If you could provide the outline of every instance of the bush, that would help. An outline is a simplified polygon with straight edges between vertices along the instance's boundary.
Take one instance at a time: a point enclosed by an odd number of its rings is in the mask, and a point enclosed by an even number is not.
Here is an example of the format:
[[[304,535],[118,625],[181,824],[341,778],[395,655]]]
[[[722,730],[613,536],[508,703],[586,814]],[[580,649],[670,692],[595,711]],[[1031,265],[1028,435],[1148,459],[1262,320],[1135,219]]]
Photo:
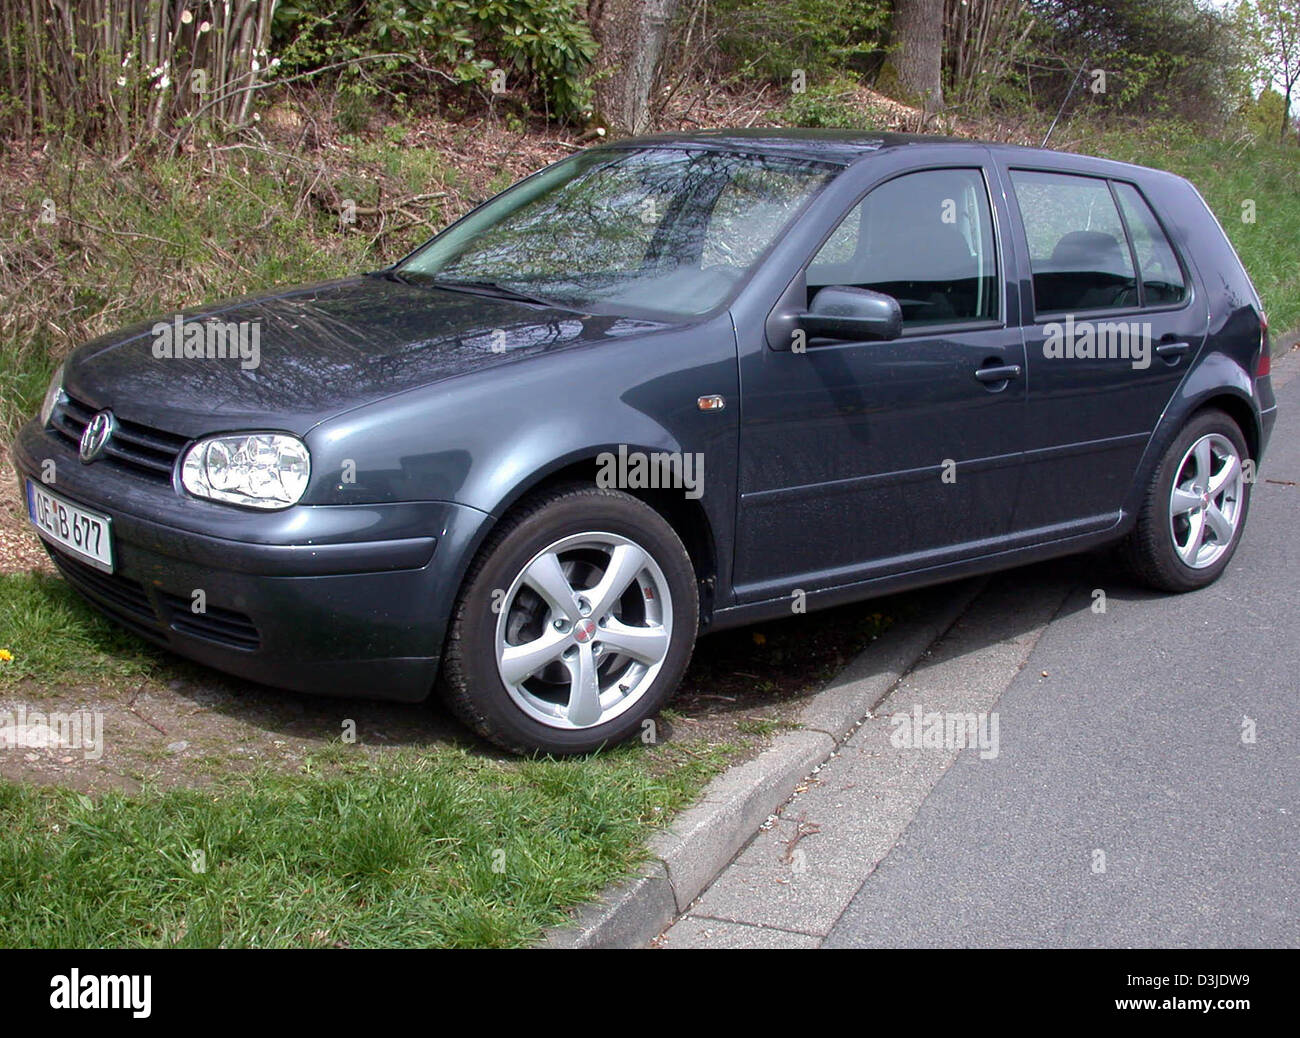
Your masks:
[[[740,65],[743,72],[757,72],[775,82],[789,82],[793,69],[802,68],[811,76],[846,70],[872,71],[883,55],[884,34],[890,20],[890,8],[886,0],[870,0],[849,4],[825,0],[719,0],[716,13],[717,24],[722,27],[718,44],[722,52]]]
[[[1212,120],[1236,105],[1242,88],[1243,62],[1242,45],[1229,14],[1198,5],[1197,0],[1034,0],[1032,6],[1038,19],[1034,39],[1038,66],[1058,63],[1059,71],[1039,70],[1032,78],[1033,95],[1045,109],[1054,109],[1061,101],[1080,67],[1106,70],[1106,92],[1097,96],[1109,112],[1180,117],[1189,120]]]
[[[781,113],[781,122],[786,125],[804,128],[827,128],[869,130],[878,128],[872,115],[855,106],[852,102],[854,95],[852,84],[840,79],[823,86],[810,86],[805,93],[792,95]]]
[[[308,71],[345,62],[353,63],[337,74],[343,93],[366,98],[392,93],[399,101],[428,89],[430,75],[455,84],[491,89],[496,68],[505,72],[507,90],[522,79],[527,96],[542,102],[549,114],[573,120],[589,112],[591,97],[587,74],[597,48],[575,0],[351,0],[340,5],[330,0],[300,0],[279,5],[273,25],[273,46],[289,72]]]

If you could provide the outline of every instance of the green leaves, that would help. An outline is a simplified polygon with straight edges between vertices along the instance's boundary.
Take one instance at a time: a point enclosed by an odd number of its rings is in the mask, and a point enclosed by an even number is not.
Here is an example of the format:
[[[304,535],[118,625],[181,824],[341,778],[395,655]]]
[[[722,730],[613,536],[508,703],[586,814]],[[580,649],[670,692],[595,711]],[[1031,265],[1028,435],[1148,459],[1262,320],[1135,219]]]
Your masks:
[[[338,10],[329,0],[302,0],[277,14],[275,44],[287,67],[299,72],[380,52],[408,53],[412,60],[350,68],[340,75],[344,91],[368,97],[411,89],[417,82],[427,86],[429,66],[437,70],[453,83],[491,89],[493,70],[508,71],[507,91],[538,100],[561,119],[575,118],[588,110],[592,99],[586,75],[598,49],[576,0],[372,0]]]

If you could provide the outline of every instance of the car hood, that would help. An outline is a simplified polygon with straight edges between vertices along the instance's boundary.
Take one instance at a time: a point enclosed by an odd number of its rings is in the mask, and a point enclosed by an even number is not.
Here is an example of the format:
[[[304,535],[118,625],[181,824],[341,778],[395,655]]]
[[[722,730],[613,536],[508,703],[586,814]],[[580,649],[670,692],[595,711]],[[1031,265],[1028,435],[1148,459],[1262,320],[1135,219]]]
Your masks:
[[[599,316],[476,294],[402,283],[379,276],[360,276],[222,302],[140,323],[82,345],[69,357],[64,382],[67,393],[96,409],[111,408],[119,417],[187,436],[241,428],[271,428],[303,433],[325,418],[390,395],[489,368],[508,365],[554,351],[657,330],[661,324],[622,317]],[[206,329],[216,323],[242,335],[226,346]]]

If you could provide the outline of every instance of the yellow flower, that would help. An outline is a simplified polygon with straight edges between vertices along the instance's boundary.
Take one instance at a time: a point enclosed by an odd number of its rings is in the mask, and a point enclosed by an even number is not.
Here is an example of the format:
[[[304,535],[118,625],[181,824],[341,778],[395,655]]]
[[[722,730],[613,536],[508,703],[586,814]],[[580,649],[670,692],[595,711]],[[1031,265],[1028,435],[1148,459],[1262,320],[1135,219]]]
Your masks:
[[[7,649],[0,649],[0,662],[9,662],[13,660],[13,654]]]

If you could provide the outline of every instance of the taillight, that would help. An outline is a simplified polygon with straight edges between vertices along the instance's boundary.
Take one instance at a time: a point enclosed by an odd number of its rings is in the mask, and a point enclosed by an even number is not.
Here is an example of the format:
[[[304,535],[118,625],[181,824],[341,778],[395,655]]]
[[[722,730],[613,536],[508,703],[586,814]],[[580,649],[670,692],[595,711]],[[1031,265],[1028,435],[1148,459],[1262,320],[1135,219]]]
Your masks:
[[[1260,350],[1256,366],[1255,379],[1271,375],[1271,366],[1270,347],[1268,333],[1268,323],[1266,315],[1261,315]]]

